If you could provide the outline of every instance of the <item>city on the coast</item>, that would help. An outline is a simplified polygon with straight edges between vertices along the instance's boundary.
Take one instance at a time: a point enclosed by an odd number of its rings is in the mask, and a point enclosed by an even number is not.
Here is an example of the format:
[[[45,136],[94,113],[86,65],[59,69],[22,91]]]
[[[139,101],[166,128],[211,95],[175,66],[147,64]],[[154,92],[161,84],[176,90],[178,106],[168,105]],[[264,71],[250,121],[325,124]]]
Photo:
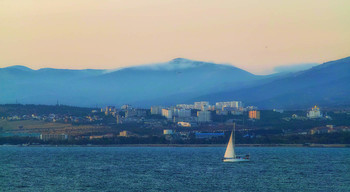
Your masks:
[[[72,107],[58,104],[53,106],[37,105],[24,105],[16,104],[0,106],[0,140],[2,144],[11,143],[44,144],[56,143],[61,144],[172,144],[224,144],[232,130],[232,125],[236,122],[237,143],[253,144],[292,143],[305,144],[316,142],[323,142],[322,137],[343,137],[344,133],[350,132],[350,126],[344,126],[349,120],[350,112],[346,110],[329,110],[322,111],[320,107],[316,105],[307,110],[301,110],[289,111],[281,109],[266,110],[253,106],[245,106],[242,101],[224,101],[211,104],[207,101],[201,101],[190,104],[177,104],[173,106],[153,106],[147,109],[139,108],[127,104],[120,106],[107,106],[100,108],[88,108]]]

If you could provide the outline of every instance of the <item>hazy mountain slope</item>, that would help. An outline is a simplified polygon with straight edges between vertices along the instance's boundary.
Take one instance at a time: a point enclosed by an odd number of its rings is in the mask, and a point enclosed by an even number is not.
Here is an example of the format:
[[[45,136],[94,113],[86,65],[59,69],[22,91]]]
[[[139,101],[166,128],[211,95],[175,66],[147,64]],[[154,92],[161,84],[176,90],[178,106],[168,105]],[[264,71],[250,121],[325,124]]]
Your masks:
[[[350,79],[350,57],[325,63],[304,71],[293,73],[284,73],[265,76],[257,76],[233,66],[196,61],[178,58],[168,62],[155,64],[132,67],[116,70],[72,70],[47,68],[38,70],[33,70],[23,66],[14,66],[0,69],[0,103],[14,103],[16,100],[21,103],[44,104],[55,104],[57,100],[63,104],[83,106],[131,104],[144,107],[157,104],[168,105],[179,103],[188,103],[200,100],[207,100],[211,102],[233,100],[241,100],[249,105],[256,105],[263,108],[304,108],[315,104],[332,105],[350,104],[350,89],[349,85]]]
[[[325,63],[304,71],[299,72],[287,75],[286,76],[261,85],[229,92],[218,93],[201,97],[203,99],[207,99],[212,101],[232,99],[238,99],[250,104],[257,105],[264,108],[274,108],[278,107],[287,108],[293,108],[306,107],[315,104],[329,105],[348,104],[350,103],[350,88],[349,84],[350,80],[350,57]]]
[[[70,86],[72,82],[77,81],[83,78],[88,77],[95,76],[103,73],[103,70],[77,70],[55,69],[46,68],[38,70],[32,70],[23,66],[14,66],[0,69],[0,103],[13,103],[17,100],[22,103],[47,104],[53,104],[58,100],[56,99],[65,98],[69,102],[71,96],[70,91],[75,88]],[[77,103],[72,103],[68,104],[80,105]]]
[[[167,98],[173,95],[180,95],[184,100],[193,97],[208,93],[232,89],[234,87],[242,87],[245,82],[249,82],[261,77],[256,76],[252,74],[232,66],[226,65],[221,65],[178,58],[166,63],[126,68],[113,72],[95,77],[95,78],[86,79],[90,87],[96,87],[96,93],[88,93],[88,89],[84,89],[86,94],[93,94],[95,99],[117,104],[127,103],[136,104],[140,106],[148,106],[152,104],[165,103],[174,104],[174,101]],[[151,103],[142,101],[152,101]]]
[[[262,79],[262,76],[256,76],[250,73],[232,66],[190,60],[179,58],[169,62],[156,64],[125,68],[107,73],[106,71],[98,70],[79,70],[47,69],[33,70],[17,66],[13,67],[0,69],[0,87],[2,91],[0,94],[0,103],[13,103],[16,99],[20,102],[25,103],[34,103],[53,104],[58,100],[63,104],[89,106],[97,104],[99,105],[114,104],[120,105],[126,103],[144,105],[150,105],[139,101],[154,100],[159,103],[169,102],[169,97],[175,95],[182,95],[183,100],[201,95],[219,91],[230,90],[243,87],[244,85],[257,79]]]

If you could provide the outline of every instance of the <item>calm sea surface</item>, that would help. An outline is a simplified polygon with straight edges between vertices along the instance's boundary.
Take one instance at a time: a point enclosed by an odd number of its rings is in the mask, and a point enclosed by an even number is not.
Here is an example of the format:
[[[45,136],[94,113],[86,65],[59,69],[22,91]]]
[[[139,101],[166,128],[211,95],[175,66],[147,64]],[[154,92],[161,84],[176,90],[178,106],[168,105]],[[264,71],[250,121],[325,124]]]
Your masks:
[[[9,147],[1,146],[0,151],[0,191],[294,191],[325,191],[329,192],[338,191],[350,191],[350,148],[281,148],[277,147],[265,148],[251,147],[235,148],[238,153],[250,153],[252,162],[246,163],[223,163],[222,159],[225,149],[220,147],[187,148],[149,147],[49,147]]]

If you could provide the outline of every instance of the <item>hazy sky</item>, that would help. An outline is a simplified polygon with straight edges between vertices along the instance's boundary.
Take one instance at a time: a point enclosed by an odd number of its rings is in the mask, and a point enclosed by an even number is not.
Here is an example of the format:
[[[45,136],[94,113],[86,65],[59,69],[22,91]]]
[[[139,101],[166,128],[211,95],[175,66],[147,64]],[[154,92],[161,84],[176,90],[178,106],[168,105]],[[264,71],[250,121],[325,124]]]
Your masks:
[[[318,63],[350,56],[350,0],[244,0],[240,1],[224,0],[103,0],[0,0],[0,68],[12,65],[23,65],[36,69],[45,67],[62,68],[116,68],[135,65],[167,61],[177,57],[221,63],[229,63],[257,74],[268,73],[274,66],[302,63]]]

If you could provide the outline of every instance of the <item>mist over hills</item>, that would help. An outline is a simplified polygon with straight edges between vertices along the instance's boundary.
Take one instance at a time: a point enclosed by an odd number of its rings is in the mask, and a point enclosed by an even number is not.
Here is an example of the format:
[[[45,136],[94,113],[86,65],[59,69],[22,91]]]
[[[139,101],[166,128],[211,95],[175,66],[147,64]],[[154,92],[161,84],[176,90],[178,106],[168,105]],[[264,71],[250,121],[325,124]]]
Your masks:
[[[126,68],[115,70],[96,70],[92,69],[80,70],[56,69],[48,68],[33,70],[24,66],[16,66],[0,68],[0,104],[19,102],[25,104],[56,104],[57,100],[62,104],[80,106],[95,106],[131,104],[140,107],[148,107],[152,105],[170,105],[178,103],[187,103],[200,100],[207,100],[211,102],[230,100],[241,100],[248,105],[254,105],[264,108],[302,108],[317,104],[331,106],[350,104],[350,74],[350,57],[339,60],[328,62],[303,71],[262,76],[256,75],[230,65],[218,64],[178,58],[167,62]]]

